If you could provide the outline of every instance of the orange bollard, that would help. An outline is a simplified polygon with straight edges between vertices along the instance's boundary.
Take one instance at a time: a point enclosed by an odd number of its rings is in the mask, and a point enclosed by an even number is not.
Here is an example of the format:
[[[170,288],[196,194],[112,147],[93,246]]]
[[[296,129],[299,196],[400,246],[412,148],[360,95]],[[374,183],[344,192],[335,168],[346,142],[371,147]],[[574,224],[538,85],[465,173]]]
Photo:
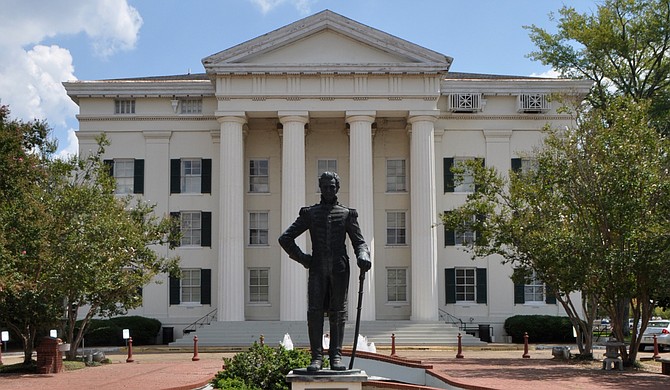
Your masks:
[[[195,336],[194,337],[194,354],[192,358],[192,361],[199,361],[200,359],[198,355],[198,339],[197,335]]]
[[[391,356],[393,357],[397,357],[396,352],[395,335],[393,332],[391,338],[392,338],[391,351]]]
[[[126,360],[127,364],[128,363],[134,362],[134,361],[132,353],[132,337],[129,337],[128,340],[128,356]]]
[[[530,358],[530,356],[528,352],[528,340],[529,336],[528,336],[527,332],[524,332],[524,353],[522,356],[522,358]]]
[[[661,357],[659,353],[659,349],[656,335],[653,335],[654,347],[654,354],[652,358],[655,360],[660,359]]]
[[[464,358],[463,354],[462,353],[462,337],[461,333],[458,333],[458,351],[456,357],[457,358]]]

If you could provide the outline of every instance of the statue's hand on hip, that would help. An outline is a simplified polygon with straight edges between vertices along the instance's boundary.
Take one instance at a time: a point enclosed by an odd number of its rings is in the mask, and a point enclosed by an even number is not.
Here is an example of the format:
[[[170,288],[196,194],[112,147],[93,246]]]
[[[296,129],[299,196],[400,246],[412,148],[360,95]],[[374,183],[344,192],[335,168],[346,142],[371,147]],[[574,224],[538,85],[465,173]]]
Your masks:
[[[311,265],[312,260],[312,256],[308,254],[303,254],[301,257],[299,262],[305,267],[303,268],[309,269]]]

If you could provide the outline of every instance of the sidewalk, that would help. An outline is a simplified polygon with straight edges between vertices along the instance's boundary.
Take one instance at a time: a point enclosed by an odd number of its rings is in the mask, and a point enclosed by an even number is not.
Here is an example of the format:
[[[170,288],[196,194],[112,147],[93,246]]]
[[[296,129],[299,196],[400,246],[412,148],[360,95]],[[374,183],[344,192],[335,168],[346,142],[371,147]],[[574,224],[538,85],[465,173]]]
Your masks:
[[[514,345],[500,351],[505,345],[487,349],[464,349],[464,359],[455,359],[456,351],[451,349],[403,349],[397,351],[397,356],[432,364],[435,373],[464,388],[473,389],[581,389],[585,390],[602,389],[640,389],[645,390],[670,389],[670,376],[660,374],[660,364],[656,362],[644,362],[645,370],[602,371],[600,362],[586,363],[567,362],[553,359],[550,348],[537,351],[533,345],[529,348],[530,359],[522,359],[523,350]],[[200,361],[192,361],[192,353],[174,351],[166,349],[134,353],[134,363],[126,363],[126,355],[121,352],[105,353],[114,363],[51,375],[0,375],[0,390],[34,389],[71,390],[89,389],[104,390],[166,389],[179,390],[195,389],[206,384],[223,365],[222,357],[232,357],[235,352],[209,352],[199,353]],[[2,360],[6,365],[22,361],[22,356],[8,356],[3,353]],[[638,354],[641,360],[652,356],[651,352]],[[603,351],[596,350],[595,354],[598,359],[602,358]],[[381,348],[379,354],[390,355],[389,351]],[[670,358],[670,353],[663,353],[663,357]]]

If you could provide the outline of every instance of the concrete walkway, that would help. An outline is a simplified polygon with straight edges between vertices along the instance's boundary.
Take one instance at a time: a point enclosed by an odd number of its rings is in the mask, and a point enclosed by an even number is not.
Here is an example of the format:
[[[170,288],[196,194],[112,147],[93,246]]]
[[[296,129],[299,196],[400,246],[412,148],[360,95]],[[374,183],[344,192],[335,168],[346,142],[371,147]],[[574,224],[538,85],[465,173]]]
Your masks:
[[[473,389],[613,389],[670,389],[670,376],[660,374],[660,364],[655,362],[644,362],[645,370],[603,371],[599,362],[589,363],[575,363],[553,359],[550,349],[537,350],[531,345],[529,359],[521,359],[523,352],[516,346],[496,346],[490,349],[464,349],[464,359],[455,359],[456,351],[451,349],[404,349],[397,351],[397,356],[418,360],[432,365],[435,373],[464,388]],[[163,349],[150,352],[137,351],[133,356],[135,361],[131,363],[124,362],[128,356],[121,352],[111,352],[106,354],[114,363],[51,375],[0,375],[0,390],[40,389],[61,390],[93,389],[97,390],[136,389],[195,389],[205,385],[222,367],[222,358],[234,356],[234,352],[209,352],[199,353],[200,361],[192,361],[192,353]],[[21,357],[2,354],[3,363],[11,364],[21,361]],[[640,359],[651,357],[651,352],[639,354]],[[390,355],[388,350],[378,350],[379,354]],[[602,351],[596,351],[596,358],[602,358]],[[670,353],[662,353],[663,357],[670,357]]]

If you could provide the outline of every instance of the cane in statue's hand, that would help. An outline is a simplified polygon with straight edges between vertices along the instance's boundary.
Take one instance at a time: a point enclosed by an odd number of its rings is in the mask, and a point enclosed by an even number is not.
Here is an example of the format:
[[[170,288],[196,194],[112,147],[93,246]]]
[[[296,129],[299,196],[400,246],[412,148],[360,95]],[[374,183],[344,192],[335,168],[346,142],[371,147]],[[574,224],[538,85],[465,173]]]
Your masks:
[[[357,314],[356,318],[355,331],[353,345],[349,367],[349,371],[353,368],[357,346],[358,337],[360,329],[361,312],[363,292],[363,288],[365,277],[366,267],[361,267],[359,277],[358,303],[357,308]]]

